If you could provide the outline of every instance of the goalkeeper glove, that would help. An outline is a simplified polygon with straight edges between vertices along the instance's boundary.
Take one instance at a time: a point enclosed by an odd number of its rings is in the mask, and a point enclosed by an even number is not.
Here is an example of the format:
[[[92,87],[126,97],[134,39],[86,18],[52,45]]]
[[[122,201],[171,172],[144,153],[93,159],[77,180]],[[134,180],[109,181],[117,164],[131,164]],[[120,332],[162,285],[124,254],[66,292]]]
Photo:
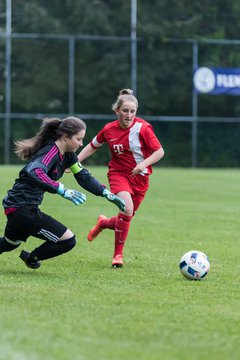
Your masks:
[[[119,197],[110,192],[109,190],[105,189],[104,189],[103,193],[103,197],[104,197],[109,201],[116,205],[121,211],[125,212],[126,210],[125,201]]]
[[[78,205],[83,204],[86,200],[86,195],[78,191],[64,188],[64,185],[60,183],[59,187],[58,188],[57,193],[66,199],[70,200],[71,201],[76,205]]]

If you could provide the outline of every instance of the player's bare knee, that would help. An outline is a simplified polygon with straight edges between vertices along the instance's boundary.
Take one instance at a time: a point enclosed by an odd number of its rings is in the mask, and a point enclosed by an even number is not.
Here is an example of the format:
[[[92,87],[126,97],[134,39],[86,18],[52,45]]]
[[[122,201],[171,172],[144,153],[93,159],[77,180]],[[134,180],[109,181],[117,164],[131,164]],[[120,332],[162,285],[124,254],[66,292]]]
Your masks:
[[[74,237],[74,235],[70,229],[67,229],[60,239],[59,239],[60,241],[67,240],[73,237]]]
[[[127,216],[133,216],[133,208],[131,207],[126,207],[126,211],[124,212],[119,212]]]

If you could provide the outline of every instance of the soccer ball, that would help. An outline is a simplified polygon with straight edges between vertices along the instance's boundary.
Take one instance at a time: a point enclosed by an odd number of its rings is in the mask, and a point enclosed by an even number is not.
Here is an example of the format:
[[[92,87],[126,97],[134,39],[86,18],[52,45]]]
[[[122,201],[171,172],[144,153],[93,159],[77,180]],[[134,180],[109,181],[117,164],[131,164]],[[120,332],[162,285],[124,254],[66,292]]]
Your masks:
[[[195,250],[191,250],[184,254],[181,258],[179,264],[180,270],[183,275],[184,276],[189,279],[194,280],[200,280],[204,278],[208,273],[210,269],[210,264],[207,255],[200,251]]]

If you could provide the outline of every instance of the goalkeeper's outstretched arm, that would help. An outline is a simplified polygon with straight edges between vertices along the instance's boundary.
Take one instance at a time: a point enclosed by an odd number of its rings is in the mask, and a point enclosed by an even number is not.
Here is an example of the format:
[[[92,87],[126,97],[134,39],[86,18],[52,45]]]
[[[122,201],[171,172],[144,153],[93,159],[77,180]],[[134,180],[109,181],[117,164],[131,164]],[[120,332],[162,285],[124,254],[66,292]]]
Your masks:
[[[109,201],[116,205],[120,210],[124,212],[126,209],[124,200],[115,195],[108,190],[107,191],[106,187],[102,184],[95,178],[91,175],[87,169],[83,168],[80,162],[76,163],[70,167],[70,169],[74,175],[75,179],[77,180],[78,184],[86,190],[97,196],[101,196],[105,198]]]

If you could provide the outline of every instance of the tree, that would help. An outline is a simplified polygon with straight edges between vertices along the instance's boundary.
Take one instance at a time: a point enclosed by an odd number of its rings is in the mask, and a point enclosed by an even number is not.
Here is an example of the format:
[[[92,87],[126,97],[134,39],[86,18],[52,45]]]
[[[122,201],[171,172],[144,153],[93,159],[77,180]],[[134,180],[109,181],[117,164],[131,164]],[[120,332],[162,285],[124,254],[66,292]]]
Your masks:
[[[113,0],[50,0],[13,0],[12,5],[12,21],[13,33],[22,33],[38,34],[37,37],[21,39],[13,37],[12,42],[12,112],[42,113],[48,115],[57,113],[64,114],[68,112],[68,102],[69,36],[75,35],[75,71],[74,75],[75,87],[75,113],[109,114],[113,103],[120,89],[131,86],[131,63],[130,40],[130,13],[131,1]],[[203,0],[199,1],[185,0],[138,0],[137,33],[138,37],[137,50],[138,56],[137,73],[138,97],[140,106],[139,113],[143,115],[173,115],[189,116],[192,112],[191,104],[192,90],[192,45],[186,40],[191,39],[199,40],[199,64],[206,66],[216,66],[237,67],[240,60],[238,47],[214,46],[200,42],[204,39],[238,39],[240,35],[239,17],[240,13],[240,4],[238,0],[228,2],[221,0]],[[213,97],[204,95],[199,97],[199,114],[206,116],[239,116],[240,106],[237,97]],[[175,153],[185,150],[176,148],[176,138],[189,139],[189,128],[184,126],[159,125],[167,137],[171,134],[171,149],[176,149]],[[0,64],[0,75],[4,75],[4,60]],[[0,48],[4,53],[4,39],[0,38]],[[0,98],[4,91],[3,82],[0,82]],[[47,34],[53,34],[59,38],[48,38]],[[205,131],[211,131],[210,126]],[[176,161],[173,155],[172,162]]]

